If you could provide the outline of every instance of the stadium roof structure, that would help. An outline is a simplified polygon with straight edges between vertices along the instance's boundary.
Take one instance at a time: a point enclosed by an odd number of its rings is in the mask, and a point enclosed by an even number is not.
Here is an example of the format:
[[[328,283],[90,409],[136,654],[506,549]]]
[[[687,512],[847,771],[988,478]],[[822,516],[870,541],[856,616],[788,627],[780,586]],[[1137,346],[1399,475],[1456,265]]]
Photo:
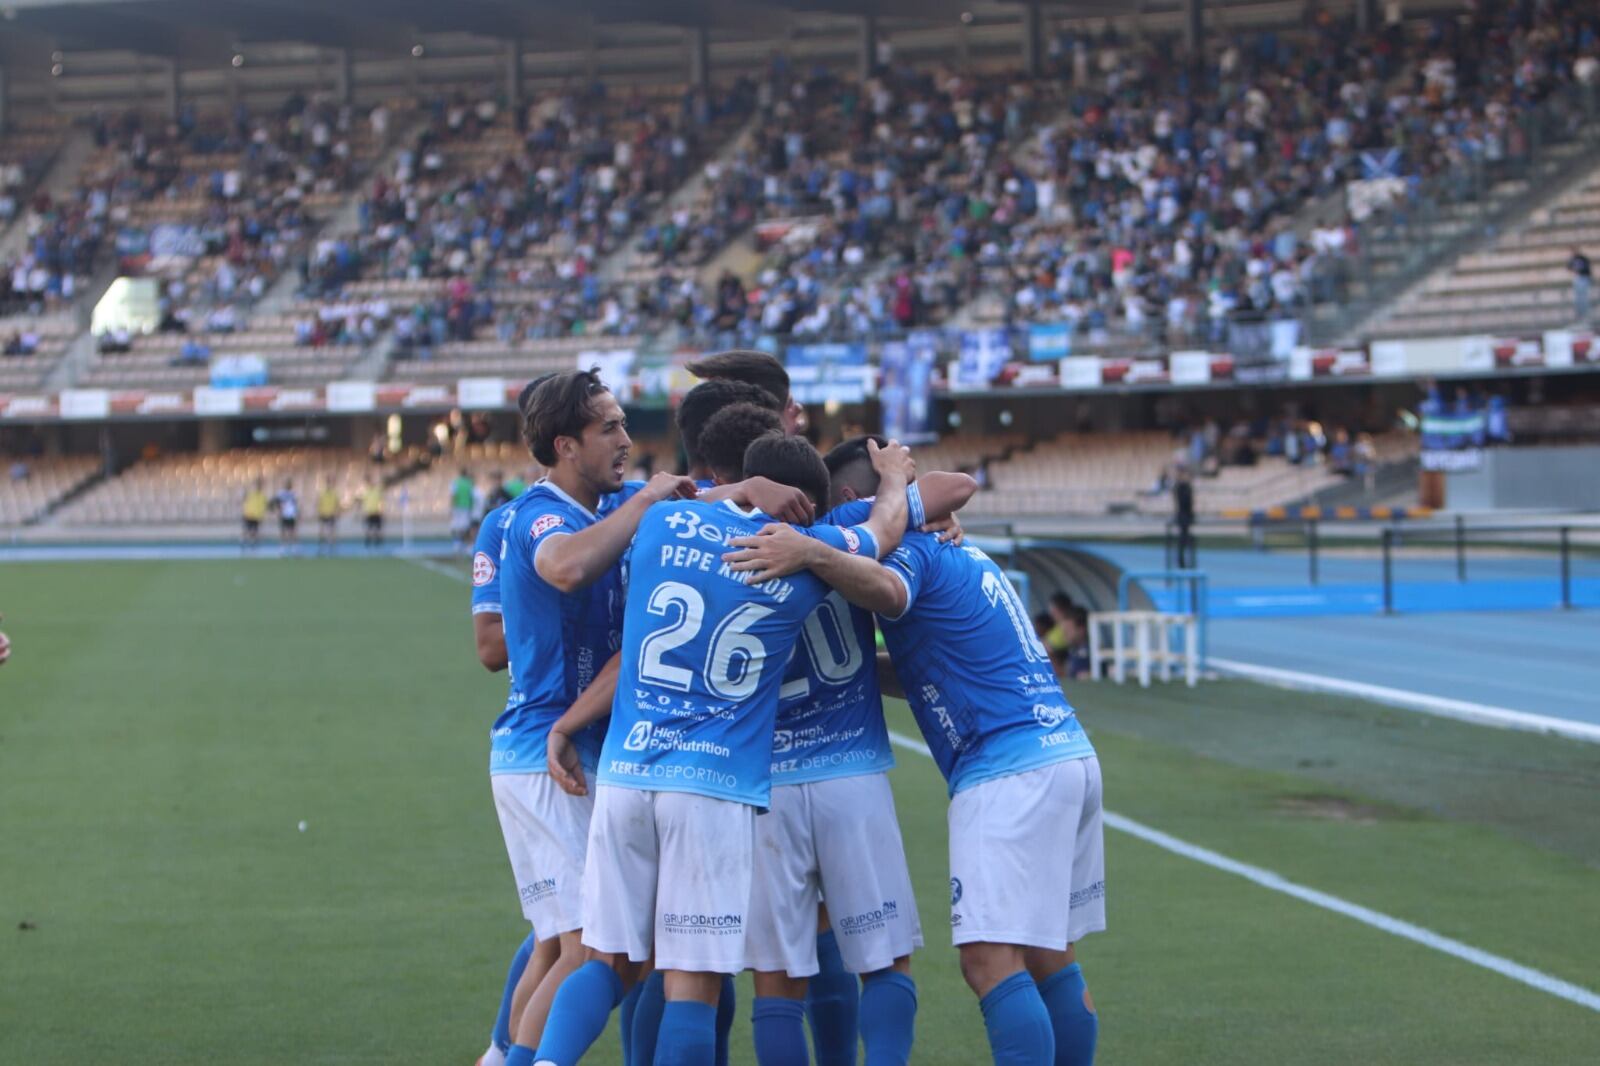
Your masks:
[[[1096,17],[1239,6],[1239,0],[1005,0],[586,0],[580,6],[561,0],[325,0],[0,0],[0,58],[14,62],[39,56],[39,48],[84,51],[125,50],[209,65],[243,43],[289,41],[359,50],[407,50],[425,34],[452,32],[515,40],[541,40],[557,47],[585,45],[601,25],[646,24],[710,30],[782,31],[797,17],[821,15],[938,22],[974,19],[986,8],[1046,9],[1058,16]]]

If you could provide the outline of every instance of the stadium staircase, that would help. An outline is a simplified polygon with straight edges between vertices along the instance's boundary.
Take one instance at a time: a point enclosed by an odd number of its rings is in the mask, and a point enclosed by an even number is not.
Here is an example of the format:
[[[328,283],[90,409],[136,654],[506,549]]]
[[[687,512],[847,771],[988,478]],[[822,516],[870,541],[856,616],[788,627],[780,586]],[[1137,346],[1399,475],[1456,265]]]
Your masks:
[[[65,141],[30,195],[47,194],[56,199],[70,193],[76,185],[79,174],[95,148],[91,134],[85,129],[73,129],[68,134]],[[23,251],[27,243],[29,221],[32,211],[19,211],[13,223],[0,236],[0,262],[12,259]]]
[[[1494,173],[1482,163],[1429,180],[1414,203],[1370,218],[1361,228],[1358,260],[1346,302],[1312,311],[1307,334],[1313,344],[1336,345],[1353,344],[1385,333],[1394,312],[1409,305],[1454,270],[1462,260],[1519,232],[1545,207],[1580,187],[1600,166],[1600,127],[1592,97],[1580,103],[1560,96],[1547,103],[1528,120],[1531,144],[1526,162],[1497,164]],[[1459,324],[1442,321],[1433,333],[1463,332]]]
[[[414,143],[429,126],[428,118],[420,118],[404,127],[397,121],[393,124],[382,152],[355,182],[354,186],[308,242],[308,248],[315,248],[319,240],[355,235],[359,229],[360,205],[376,175],[392,173],[400,153]],[[284,313],[294,303],[305,280],[298,269],[287,269],[280,275],[255,306],[256,312],[264,314]]]
[[[1353,477],[1320,490],[1293,504],[1320,507],[1326,512],[1340,507],[1368,507],[1390,505],[1403,501],[1414,501],[1418,491],[1419,457],[1409,456],[1380,464],[1374,478],[1373,490],[1369,495],[1363,478]]]
[[[732,133],[710,159],[706,160],[697,170],[659,204],[652,214],[638,225],[637,232],[642,233],[650,227],[665,222],[677,209],[694,206],[708,186],[707,169],[713,166],[727,164],[751,139],[762,118],[758,112]],[[627,274],[643,269],[636,250],[637,233],[620,247],[602,257],[596,268],[596,275],[604,282],[624,281]],[[712,256],[712,263],[721,256]]]
[[[52,500],[22,523],[25,528],[43,525],[59,510],[76,499],[84,495],[113,476],[101,468]]]

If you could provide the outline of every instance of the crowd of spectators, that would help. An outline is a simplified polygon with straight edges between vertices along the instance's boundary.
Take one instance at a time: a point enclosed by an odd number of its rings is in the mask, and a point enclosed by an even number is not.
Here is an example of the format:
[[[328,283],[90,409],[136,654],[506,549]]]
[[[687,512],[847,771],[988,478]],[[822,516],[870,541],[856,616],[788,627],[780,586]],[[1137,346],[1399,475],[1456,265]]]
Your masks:
[[[214,308],[247,308],[290,266],[304,276],[302,295],[338,308],[296,326],[297,344],[367,343],[392,326],[401,351],[425,357],[448,341],[644,334],[671,328],[698,342],[749,345],[765,334],[805,340],[869,339],[973,317],[988,306],[996,324],[1062,323],[1091,342],[1121,335],[1180,344],[1225,343],[1236,324],[1295,319],[1314,305],[1342,301],[1367,232],[1335,208],[1312,228],[1294,217],[1302,206],[1368,177],[1390,182],[1397,217],[1425,185],[1530,152],[1529,114],[1570,88],[1600,82],[1600,16],[1579,0],[1515,0],[1365,32],[1313,5],[1310,24],[1296,30],[1227,34],[1199,72],[1170,60],[1170,41],[1062,33],[1053,38],[1042,78],[897,62],[891,45],[865,80],[794,67],[776,56],[761,80],[658,98],[591,85],[510,110],[492,98],[437,97],[420,108],[426,122],[380,174],[362,174],[363,149],[388,140],[395,116],[296,96],[274,111],[202,116],[188,109],[168,124],[128,116],[95,121],[96,156],[72,195],[31,204],[27,249],[0,273],[0,305],[44,309],[67,301],[109,255],[162,277],[179,322],[215,331]],[[356,232],[312,242],[314,198],[338,196],[364,182]],[[372,305],[341,294],[353,280],[439,284]],[[744,234],[753,234],[761,261],[702,280],[706,265]],[[634,257],[638,270],[599,269],[616,252]],[[157,222],[183,227],[162,241]]]
[[[1365,178],[1398,178],[1400,216],[1424,183],[1445,177],[1469,187],[1477,165],[1520,159],[1530,150],[1530,113],[1570,85],[1593,85],[1600,74],[1594,13],[1576,0],[1524,0],[1365,34],[1322,11],[1305,31],[1232,34],[1199,77],[1171,60],[1163,43],[1064,35],[1053,41],[1050,78],[975,77],[886,65],[864,85],[825,75],[763,85],[763,119],[750,145],[710,172],[699,212],[684,211],[644,235],[665,265],[699,261],[747,224],[772,235],[766,268],[740,300],[727,300],[726,281],[673,307],[674,318],[710,333],[866,336],[937,323],[981,291],[994,294],[1004,323],[1064,322],[1093,340],[1120,333],[1195,344],[1224,341],[1230,323],[1296,317],[1311,305],[1344,300],[1362,227],[1345,216],[1297,232],[1292,214],[1307,202]]]
[[[486,326],[503,342],[572,334],[637,332],[641,325],[636,301],[600,285],[593,272],[600,258],[618,249],[721,144],[721,137],[750,111],[751,87],[742,83],[721,92],[690,91],[670,100],[607,93],[602,87],[540,99],[523,111],[506,114],[494,100],[435,102],[427,127],[399,154],[391,171],[376,176],[361,202],[359,231],[353,240],[319,247],[307,266],[308,292],[325,294],[354,279],[449,281],[448,288],[410,308],[406,344],[471,338]]]

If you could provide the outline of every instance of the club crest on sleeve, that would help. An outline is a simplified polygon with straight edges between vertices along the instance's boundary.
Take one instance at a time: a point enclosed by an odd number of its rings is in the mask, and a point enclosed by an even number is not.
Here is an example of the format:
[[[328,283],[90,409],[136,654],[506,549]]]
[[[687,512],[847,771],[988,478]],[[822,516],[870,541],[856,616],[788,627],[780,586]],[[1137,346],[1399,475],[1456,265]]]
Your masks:
[[[551,530],[564,525],[564,517],[557,514],[546,514],[535,520],[530,529],[530,535],[531,539],[537,539]]]
[[[844,527],[842,530],[843,539],[850,554],[859,554],[861,543],[859,535],[852,528]]]
[[[473,559],[472,580],[474,587],[481,587],[489,584],[494,578],[496,569],[495,565],[486,552],[475,552]]]

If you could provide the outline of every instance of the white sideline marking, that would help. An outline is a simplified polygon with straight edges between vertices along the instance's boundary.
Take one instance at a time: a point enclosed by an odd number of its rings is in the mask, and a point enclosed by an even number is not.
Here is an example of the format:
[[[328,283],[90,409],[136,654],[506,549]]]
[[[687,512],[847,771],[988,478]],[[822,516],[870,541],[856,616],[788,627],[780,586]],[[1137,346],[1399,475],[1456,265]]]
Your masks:
[[[464,582],[469,582],[469,577],[460,571],[426,556],[398,555],[397,558],[401,558],[418,566],[438,574]]]
[[[1241,863],[1209,850],[1193,845],[1108,810],[1102,812],[1105,824],[1171,852],[1339,914],[1454,957],[1600,1013],[1600,995],[1547,974],[1320,891],[1293,883],[1270,870]],[[895,745],[931,758],[931,751],[922,741],[891,730],[890,741]],[[429,569],[467,583],[466,575],[430,560],[415,557],[411,560]]]
[[[1239,862],[1213,851],[1186,842],[1109,810],[1102,812],[1105,824],[1177,855],[1243,878],[1265,888],[1279,892],[1488,970],[1593,1011],[1600,1012],[1600,994],[1523,965],[1321,891],[1291,882],[1273,871]],[[928,747],[919,740],[891,731],[889,736],[894,745],[931,757]]]
[[[1208,656],[1206,663],[1220,672],[1283,688],[1324,692],[1352,696],[1433,715],[1496,728],[1552,735],[1600,744],[1600,725],[1493,706],[1361,682]]]

